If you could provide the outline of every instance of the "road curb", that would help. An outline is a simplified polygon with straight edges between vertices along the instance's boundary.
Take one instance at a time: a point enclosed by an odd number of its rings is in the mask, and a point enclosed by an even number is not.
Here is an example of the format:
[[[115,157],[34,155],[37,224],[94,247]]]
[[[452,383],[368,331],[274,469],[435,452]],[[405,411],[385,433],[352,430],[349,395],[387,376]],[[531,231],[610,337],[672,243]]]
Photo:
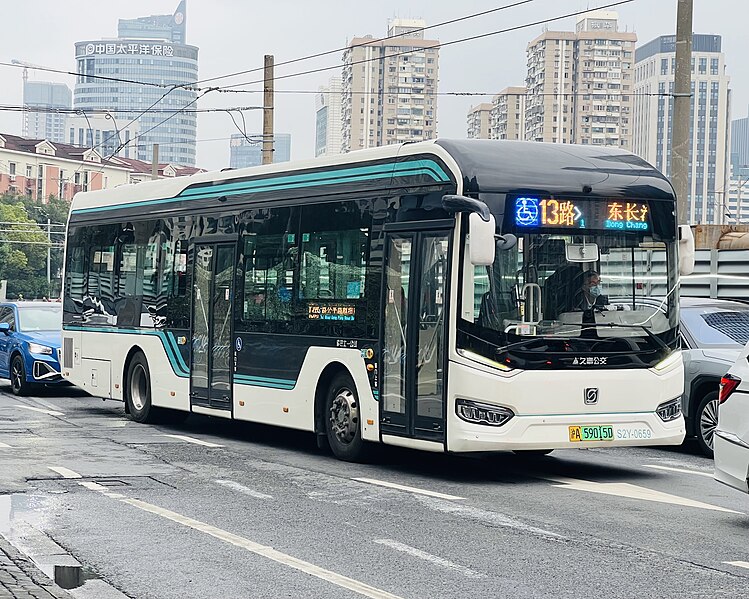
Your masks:
[[[18,550],[0,534],[0,592],[5,591],[10,593],[9,597],[16,598],[51,599],[74,599],[71,595],[56,585],[40,570],[34,564],[29,558]]]

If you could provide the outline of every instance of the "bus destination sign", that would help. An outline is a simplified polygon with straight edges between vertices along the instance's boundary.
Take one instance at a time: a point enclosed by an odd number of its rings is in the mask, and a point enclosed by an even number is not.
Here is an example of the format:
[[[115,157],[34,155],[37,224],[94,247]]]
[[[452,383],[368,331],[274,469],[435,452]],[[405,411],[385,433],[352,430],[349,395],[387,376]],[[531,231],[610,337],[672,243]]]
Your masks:
[[[632,200],[602,200],[520,197],[515,199],[514,220],[516,226],[524,228],[592,229],[600,230],[647,231],[651,230],[650,210],[647,202]]]

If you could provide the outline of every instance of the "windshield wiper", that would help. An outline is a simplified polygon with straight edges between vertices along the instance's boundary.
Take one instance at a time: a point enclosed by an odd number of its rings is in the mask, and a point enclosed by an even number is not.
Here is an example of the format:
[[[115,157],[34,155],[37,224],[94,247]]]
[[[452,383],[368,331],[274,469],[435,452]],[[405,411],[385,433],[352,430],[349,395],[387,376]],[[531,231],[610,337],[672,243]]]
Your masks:
[[[499,354],[516,347],[530,343],[564,341],[571,340],[576,342],[583,341],[591,341],[602,342],[615,341],[618,339],[608,338],[587,339],[583,337],[572,337],[559,335],[557,336],[552,335],[548,336],[540,336],[532,337],[497,348],[496,352]],[[663,349],[669,349],[668,345],[644,325],[632,324],[608,323],[593,324],[569,325],[575,327],[580,327],[581,332],[585,330],[595,329],[599,327],[638,328],[644,330],[649,337],[655,340],[658,345]]]
[[[669,349],[667,344],[656,335],[646,326],[642,324],[605,323],[597,323],[594,325],[588,325],[588,328],[608,327],[615,328],[638,328],[646,332],[648,336],[656,341],[660,345],[662,349]]]

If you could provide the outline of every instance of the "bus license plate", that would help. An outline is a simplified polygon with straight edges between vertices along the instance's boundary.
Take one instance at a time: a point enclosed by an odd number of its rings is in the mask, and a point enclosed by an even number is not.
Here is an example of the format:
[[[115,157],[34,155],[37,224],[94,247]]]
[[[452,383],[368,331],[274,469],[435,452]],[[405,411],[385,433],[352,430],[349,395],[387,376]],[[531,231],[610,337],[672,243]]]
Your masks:
[[[607,441],[613,440],[614,436],[613,426],[609,425],[596,425],[594,426],[569,426],[569,440],[572,442]]]

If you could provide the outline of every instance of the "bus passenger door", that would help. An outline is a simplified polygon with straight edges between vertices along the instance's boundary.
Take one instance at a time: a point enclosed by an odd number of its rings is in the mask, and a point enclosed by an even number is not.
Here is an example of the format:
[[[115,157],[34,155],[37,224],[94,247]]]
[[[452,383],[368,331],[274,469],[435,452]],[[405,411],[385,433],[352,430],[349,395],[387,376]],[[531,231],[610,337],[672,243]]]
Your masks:
[[[439,230],[410,233],[392,233],[387,235],[386,244],[387,251],[385,284],[382,369],[381,428],[382,433],[442,442],[445,438],[445,374],[447,333],[446,324],[448,293],[450,231]]]
[[[232,337],[235,260],[235,244],[210,244],[206,243],[194,245],[194,269],[192,299],[192,339],[190,387],[191,405],[215,409],[232,410]]]

